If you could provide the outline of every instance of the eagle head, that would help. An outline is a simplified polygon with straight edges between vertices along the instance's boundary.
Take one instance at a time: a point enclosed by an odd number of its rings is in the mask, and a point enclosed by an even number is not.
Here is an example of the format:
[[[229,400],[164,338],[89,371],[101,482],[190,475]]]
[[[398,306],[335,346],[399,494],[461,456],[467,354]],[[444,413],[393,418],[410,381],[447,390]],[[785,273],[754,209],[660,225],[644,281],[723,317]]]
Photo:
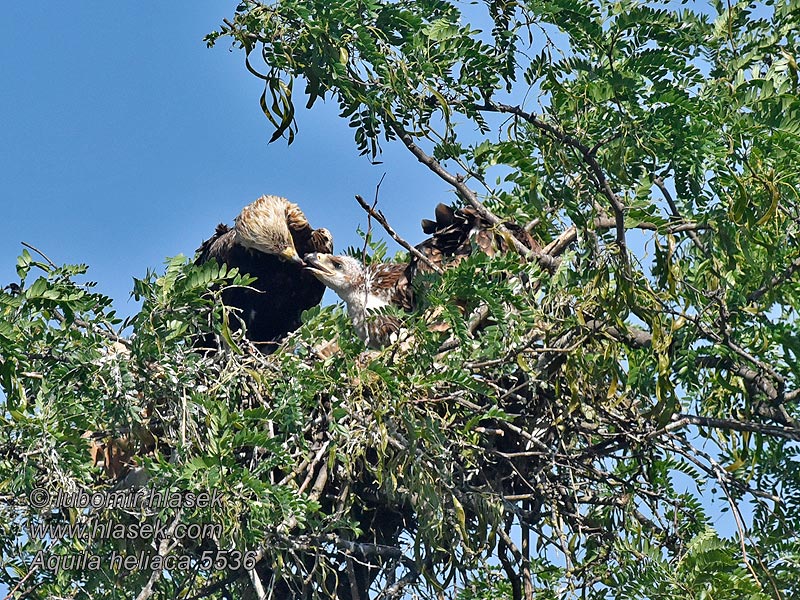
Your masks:
[[[304,260],[306,265],[306,270],[310,271],[315,277],[335,292],[344,300],[349,303],[367,291],[366,270],[363,264],[354,257],[319,253],[305,254]]]
[[[334,291],[347,305],[347,313],[359,337],[371,348],[381,348],[395,340],[401,325],[400,320],[389,314],[384,314],[378,310],[392,303],[391,291],[404,267],[400,270],[393,268],[400,265],[371,265],[367,268],[355,257],[320,253],[310,253],[305,255],[306,270],[310,271],[319,280]]]
[[[276,255],[304,267],[304,262],[297,253],[289,227],[301,218],[305,219],[298,207],[282,197],[266,195],[259,198],[244,208],[235,221],[236,242],[243,246],[269,254]]]

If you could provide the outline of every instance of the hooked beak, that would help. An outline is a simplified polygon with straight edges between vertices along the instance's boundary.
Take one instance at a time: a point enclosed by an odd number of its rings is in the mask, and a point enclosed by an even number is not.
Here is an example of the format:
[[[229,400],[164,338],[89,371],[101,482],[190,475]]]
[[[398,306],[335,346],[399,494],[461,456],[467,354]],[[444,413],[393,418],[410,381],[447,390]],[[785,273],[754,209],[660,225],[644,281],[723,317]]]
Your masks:
[[[297,253],[294,247],[290,246],[285,248],[280,252],[280,256],[284,259],[290,262],[297,264],[302,267],[306,266],[306,264],[303,260]]]
[[[334,272],[326,266],[319,258],[319,253],[310,253],[305,255],[304,260],[306,266],[306,270],[324,275],[329,275]]]

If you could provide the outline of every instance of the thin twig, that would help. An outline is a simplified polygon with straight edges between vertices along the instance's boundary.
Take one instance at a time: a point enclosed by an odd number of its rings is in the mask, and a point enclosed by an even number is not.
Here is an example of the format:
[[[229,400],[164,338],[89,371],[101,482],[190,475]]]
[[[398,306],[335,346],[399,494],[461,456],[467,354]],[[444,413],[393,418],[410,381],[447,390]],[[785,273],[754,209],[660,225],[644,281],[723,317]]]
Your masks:
[[[22,241],[21,244],[26,247],[35,252],[45,259],[50,266],[57,269],[57,265],[43,252],[34,246],[26,242]]]
[[[3,600],[10,600],[25,581],[38,570],[38,564],[31,569],[26,574],[15,586]]]
[[[663,178],[657,176],[653,178],[653,182],[661,192],[669,206],[673,218],[684,220],[678,209],[677,205],[674,201],[671,194],[665,184]],[[702,253],[708,255],[707,249],[696,233],[692,231],[688,231],[688,234],[693,243],[700,249]]]
[[[367,249],[372,233],[372,212],[368,210],[367,230],[364,237],[364,244],[362,248],[362,255],[361,259],[363,264],[366,266],[367,253]],[[377,205],[379,196],[379,191],[386,174],[384,172],[376,186],[374,200],[372,206],[373,211]],[[360,195],[355,197],[359,199]]]
[[[742,555],[742,561],[752,576],[759,589],[763,589],[761,582],[749,559],[746,546],[747,535],[744,526],[742,516],[737,504],[729,492],[724,473],[719,465],[712,463],[714,470],[715,477],[720,485],[732,512],[736,526]],[[773,588],[776,593],[776,597],[780,599],[782,597],[774,581],[770,578]],[[759,557],[756,548],[756,557],[763,569],[764,566]]]
[[[395,241],[421,261],[427,265],[430,269],[441,275],[443,271],[441,268],[432,262],[420,251],[398,235],[388,223],[383,212],[375,209],[375,205],[371,206],[359,195],[355,195],[356,200],[367,213],[376,220]]]
[[[159,544],[158,555],[163,558],[165,557],[174,549],[178,542],[172,540],[173,536],[182,516],[182,510],[178,510],[176,514],[175,518],[166,531],[165,535]],[[154,594],[155,590],[153,589],[155,585],[161,577],[163,572],[163,568],[154,570],[145,586],[136,598],[136,600],[147,600]]]

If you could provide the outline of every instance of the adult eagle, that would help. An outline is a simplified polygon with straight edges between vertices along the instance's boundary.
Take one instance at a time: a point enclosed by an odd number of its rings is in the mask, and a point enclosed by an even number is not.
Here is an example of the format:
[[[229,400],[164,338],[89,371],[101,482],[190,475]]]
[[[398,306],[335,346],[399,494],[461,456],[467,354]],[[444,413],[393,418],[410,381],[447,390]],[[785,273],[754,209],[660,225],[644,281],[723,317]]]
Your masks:
[[[333,251],[332,236],[326,228],[313,229],[298,206],[281,197],[265,194],[244,208],[236,219],[233,229],[223,224],[218,225],[214,236],[204,242],[197,251],[196,265],[212,260],[257,278],[249,287],[229,287],[222,291],[222,302],[235,310],[235,316],[229,319],[229,327],[234,330],[244,323],[246,336],[265,353],[273,352],[284,336],[300,326],[302,312],[320,303],[325,286],[310,273],[303,270],[304,263],[300,256],[317,252],[329,253]],[[210,340],[203,340],[202,345],[207,345]]]
[[[306,269],[334,291],[346,303],[348,315],[359,337],[371,348],[381,348],[394,340],[401,325],[398,319],[379,310],[390,305],[409,311],[414,307],[415,301],[411,283],[417,274],[430,268],[415,256],[411,257],[408,263],[386,263],[365,265],[359,260],[350,256],[334,256],[330,254],[313,253],[305,256]],[[510,250],[510,242],[470,207],[457,210],[440,203],[435,210],[436,221],[422,220],[423,231],[432,236],[415,247],[440,269],[455,265],[476,250],[491,255]],[[505,222],[505,228],[528,248],[537,249],[538,245],[528,232],[514,223]]]

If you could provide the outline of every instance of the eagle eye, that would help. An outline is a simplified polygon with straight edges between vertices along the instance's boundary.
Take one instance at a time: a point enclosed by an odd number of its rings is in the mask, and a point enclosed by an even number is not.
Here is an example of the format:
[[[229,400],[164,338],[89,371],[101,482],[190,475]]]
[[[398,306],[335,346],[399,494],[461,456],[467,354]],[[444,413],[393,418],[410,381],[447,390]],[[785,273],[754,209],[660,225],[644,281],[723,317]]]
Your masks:
[[[341,270],[342,268],[342,264],[339,262],[334,262],[334,268],[337,270]]]

